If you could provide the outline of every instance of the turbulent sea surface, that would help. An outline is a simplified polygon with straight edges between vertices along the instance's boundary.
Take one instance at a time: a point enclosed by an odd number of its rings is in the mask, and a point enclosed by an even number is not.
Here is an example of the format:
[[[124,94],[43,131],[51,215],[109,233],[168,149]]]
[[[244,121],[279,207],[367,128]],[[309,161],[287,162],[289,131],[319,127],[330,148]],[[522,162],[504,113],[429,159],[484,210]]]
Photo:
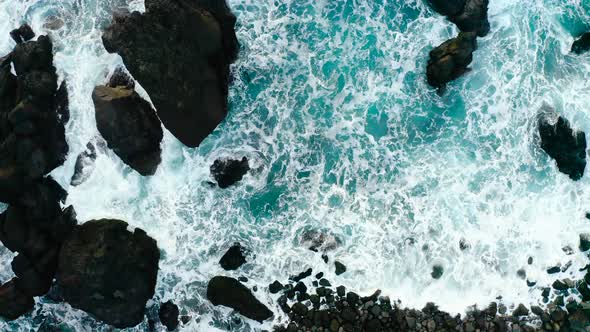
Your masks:
[[[238,19],[237,34],[241,44],[240,58],[232,68],[229,118],[195,150],[184,147],[168,132],[164,135],[162,163],[154,177],[143,177],[123,164],[111,150],[98,156],[96,169],[87,182],[77,187],[68,186],[76,158],[97,133],[91,91],[122,58],[106,53],[101,42],[101,29],[110,22],[112,10],[120,6],[143,11],[143,0],[0,0],[0,56],[10,51],[14,45],[8,32],[27,21],[38,34],[50,34],[54,41],[56,68],[69,85],[72,117],[66,128],[70,152],[67,162],[51,174],[69,191],[68,204],[73,204],[81,222],[102,217],[117,217],[145,230],[157,240],[162,253],[155,301],[173,299],[192,320],[185,331],[254,331],[271,326],[228,318],[229,310],[213,307],[204,296],[209,278],[224,273],[217,260],[233,241],[243,242],[255,255],[240,274],[249,278],[248,286],[258,285],[257,296],[281,316],[265,287],[275,279],[283,281],[308,267],[325,272],[329,280],[365,294],[377,289],[408,306],[420,308],[429,300],[456,314],[475,304],[485,305],[501,295],[506,303],[538,304],[541,289],[528,287],[516,272],[524,267],[528,277],[543,287],[553,281],[544,271],[548,266],[573,260],[572,274],[587,262],[581,253],[566,256],[561,247],[577,247],[578,233],[590,229],[585,213],[590,210],[590,176],[573,183],[539,147],[536,125],[539,110],[545,102],[570,119],[574,127],[590,132],[590,55],[574,56],[569,53],[574,37],[590,28],[590,0],[491,0],[489,16],[492,32],[480,40],[470,74],[450,84],[442,98],[426,85],[425,70],[429,50],[457,33],[455,26],[427,7],[423,0],[229,0]],[[110,329],[71,307],[39,297],[34,312],[12,323],[0,322],[0,331],[34,331],[45,321],[59,322],[74,331],[106,331]],[[209,164],[220,156],[249,157],[253,169],[238,186],[225,190],[209,187]],[[329,255],[347,264],[348,272],[339,276],[315,254],[300,244],[301,233],[315,228],[337,236],[343,243]],[[11,253],[0,246],[0,282],[11,278]],[[60,17],[66,24],[55,32],[42,27],[51,16]],[[445,267],[441,280],[433,280],[430,273],[435,263]],[[472,246],[468,251],[458,249],[462,237]],[[147,321],[130,331],[147,331]]]

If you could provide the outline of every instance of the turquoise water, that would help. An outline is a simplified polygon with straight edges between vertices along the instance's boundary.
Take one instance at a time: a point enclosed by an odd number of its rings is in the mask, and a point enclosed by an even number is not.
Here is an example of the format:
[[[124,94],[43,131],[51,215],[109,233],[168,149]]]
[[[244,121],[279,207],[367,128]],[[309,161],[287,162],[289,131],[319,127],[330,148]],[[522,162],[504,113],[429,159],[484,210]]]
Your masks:
[[[568,53],[575,36],[590,28],[590,1],[490,0],[491,34],[480,40],[470,74],[452,83],[445,94],[439,97],[424,81],[428,50],[456,34],[454,26],[425,6],[422,0],[305,1],[231,0],[230,4],[238,19],[237,34],[242,46],[239,60],[233,67],[229,118],[197,149],[186,149],[167,132],[163,144],[163,161],[155,177],[143,178],[123,164],[111,151],[100,155],[92,177],[80,187],[68,188],[76,156],[97,133],[90,93],[122,59],[106,53],[100,43],[100,28],[107,24],[113,7],[129,5],[126,1],[62,0],[0,0],[0,52],[5,53],[13,47],[7,32],[27,20],[38,33],[49,15],[62,16],[66,27],[49,33],[55,39],[58,74],[70,84],[72,118],[66,131],[71,153],[65,165],[52,173],[69,192],[68,204],[73,204],[81,221],[105,217],[120,218],[156,237],[162,253],[156,301],[172,299],[193,319],[185,331],[253,331],[265,327],[255,322],[232,320],[228,310],[212,307],[204,297],[207,281],[216,274],[227,274],[216,264],[226,247],[235,240],[244,243],[257,255],[237,275],[247,276],[260,290],[255,294],[276,312],[277,322],[284,319],[276,309],[276,299],[264,291],[264,286],[276,279],[282,280],[309,267],[326,272],[331,281],[365,293],[377,289],[409,306],[421,307],[428,301],[436,301],[443,309],[458,312],[475,303],[483,305],[501,295],[507,303],[538,303],[540,289],[530,289],[515,273],[525,267],[529,278],[544,286],[552,281],[544,272],[547,265],[574,260],[574,268],[586,265],[583,255],[565,256],[561,248],[566,245],[576,246],[577,234],[590,228],[583,215],[590,209],[589,179],[571,182],[538,147],[535,124],[538,111],[545,102],[570,119],[575,127],[590,132],[590,55],[573,56]],[[79,331],[107,330],[83,313],[41,298],[33,314],[11,323],[0,323],[0,329],[28,331],[46,320],[60,322]],[[208,166],[218,157],[246,155],[254,168],[239,186],[226,190],[209,188]],[[319,256],[300,246],[300,236],[306,229],[319,229],[337,236],[343,243],[329,255],[347,264],[349,272],[337,277]],[[11,254],[0,248],[0,280],[7,280],[12,274],[9,267]],[[433,264],[442,264],[446,272],[439,281],[429,277]],[[472,249],[461,253],[458,242],[465,237]],[[142,10],[142,1],[133,1],[130,8]],[[535,257],[533,266],[525,265],[529,256]],[[147,322],[132,330],[145,331]]]

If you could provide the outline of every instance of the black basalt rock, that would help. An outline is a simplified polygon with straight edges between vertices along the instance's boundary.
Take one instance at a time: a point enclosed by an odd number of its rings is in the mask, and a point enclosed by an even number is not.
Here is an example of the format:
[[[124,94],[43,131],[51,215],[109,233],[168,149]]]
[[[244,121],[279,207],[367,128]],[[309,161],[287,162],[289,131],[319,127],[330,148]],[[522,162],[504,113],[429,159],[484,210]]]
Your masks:
[[[576,54],[581,54],[587,52],[590,48],[590,32],[587,32],[582,35],[577,39],[574,42],[572,46],[571,51]]]
[[[207,298],[215,306],[220,305],[232,308],[244,316],[259,322],[265,321],[273,316],[272,312],[263,304],[259,300],[255,298],[251,291],[237,280],[233,278],[221,276],[216,276],[209,281],[207,289]]]
[[[430,85],[439,89],[444,88],[447,83],[458,78],[469,71],[468,67],[473,58],[473,53],[477,48],[477,38],[475,33],[471,32],[461,32],[457,37],[447,41],[435,48],[430,52],[430,56],[427,67],[427,80]]]
[[[34,306],[34,301],[33,297],[23,294],[16,286],[16,280],[12,278],[12,280],[0,286],[0,317],[1,317],[7,320],[14,320],[32,310]]]
[[[219,159],[214,161],[210,168],[211,173],[220,187],[224,189],[241,181],[243,177],[250,169],[248,160],[245,156],[241,160],[227,159]]]
[[[477,36],[482,37],[488,34],[490,29],[490,25],[488,19],[488,10],[489,0],[428,0],[433,9],[439,13],[445,16],[459,28],[463,32],[475,32]]]
[[[18,44],[28,41],[34,38],[35,34],[32,29],[28,24],[23,25],[17,29],[12,30],[10,33],[11,38]]]
[[[230,77],[229,66],[236,58],[239,46],[234,31],[236,19],[224,1],[200,0],[196,1],[182,0],[147,0],[145,13],[134,12],[128,15],[117,15],[112,25],[106,28],[103,35],[103,42],[107,51],[121,55],[128,70],[148,93],[164,126],[184,144],[190,147],[196,147],[209,135],[226,116],[228,88]]]
[[[555,123],[552,123],[548,117],[544,116],[539,120],[538,125],[539,132],[541,139],[541,148],[551,157],[556,161],[558,169],[563,173],[568,175],[572,180],[576,181],[582,178],[586,165],[586,140],[585,133],[580,131],[576,132],[572,129],[568,121],[564,118],[560,116]]]
[[[179,323],[179,310],[178,306],[171,301],[166,302],[161,304],[159,311],[159,317],[162,324],[166,327],[168,331],[173,331],[178,327]]]
[[[220,259],[219,263],[223,269],[228,270],[236,270],[246,262],[246,255],[245,257],[246,250],[238,243],[234,243],[228,250]]]

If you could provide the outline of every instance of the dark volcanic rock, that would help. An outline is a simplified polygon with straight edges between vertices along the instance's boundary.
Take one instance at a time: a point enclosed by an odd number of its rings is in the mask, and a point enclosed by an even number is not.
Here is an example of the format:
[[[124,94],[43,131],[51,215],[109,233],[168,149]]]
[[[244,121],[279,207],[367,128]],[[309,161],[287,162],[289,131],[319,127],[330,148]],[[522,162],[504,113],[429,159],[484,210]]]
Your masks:
[[[33,309],[34,305],[33,297],[25,295],[17,289],[14,278],[12,280],[0,286],[0,317],[1,317],[7,320],[14,320]]]
[[[555,123],[551,123],[548,117],[542,117],[538,123],[539,132],[541,139],[541,148],[551,157],[556,161],[558,167],[561,172],[568,175],[573,180],[579,180],[583,176],[586,164],[586,138],[584,132],[574,132],[569,123],[566,119],[560,116]]]
[[[340,275],[346,272],[347,269],[345,265],[338,261],[335,261],[335,271],[336,275]]]
[[[84,151],[79,154],[76,160],[74,173],[71,178],[70,185],[77,186],[81,184],[87,180],[90,176],[94,169],[96,157],[97,157],[96,148],[93,142],[88,142]]]
[[[590,249],[590,233],[583,233],[579,235],[580,241],[579,245],[579,249],[583,252],[589,251]]]
[[[336,249],[341,243],[340,239],[334,235],[317,230],[307,230],[302,234],[301,239],[301,243],[308,248],[313,251],[323,251],[321,252],[330,251]]]
[[[272,313],[266,306],[256,299],[250,290],[235,279],[221,276],[217,276],[210,280],[207,289],[207,297],[213,305],[221,305],[232,308],[244,316],[257,321],[261,322],[272,317]]]
[[[467,0],[429,0],[430,4],[434,10],[441,14],[445,16],[454,16],[460,14],[465,6]]]
[[[60,252],[56,278],[65,300],[74,307],[86,311],[101,320],[118,328],[135,326],[143,320],[146,303],[154,294],[158,269],[159,253],[156,242],[142,230],[138,228],[132,233],[127,230],[128,225],[124,221],[103,219],[90,221],[76,227],[63,244]]]
[[[456,79],[469,70],[468,67],[473,58],[472,54],[477,48],[476,34],[471,32],[467,33],[461,32],[458,37],[448,40],[431,51],[427,69],[427,80],[430,85],[437,88],[443,88],[449,82]]]
[[[122,67],[117,67],[109,79],[107,86],[114,88],[117,87],[124,87],[124,88],[133,90],[135,87],[135,83],[133,79],[126,73]]]
[[[429,0],[430,3],[434,10],[448,18],[452,22],[456,24],[459,29],[464,32],[475,32],[478,36],[482,37],[488,34],[490,27],[488,19],[488,10],[489,0]]]
[[[576,40],[575,41],[572,46],[571,50],[572,52],[577,54],[581,54],[590,50],[590,32],[586,32],[588,33],[585,33]]]
[[[219,262],[222,268],[226,270],[235,270],[245,263],[246,263],[245,250],[239,243],[235,243],[235,244],[231,246],[228,250],[222,257]]]
[[[163,132],[159,120],[150,104],[139,96],[134,90],[121,86],[116,87],[98,86],[94,89],[92,97],[94,102],[97,127],[109,147],[128,165],[143,175],[154,175],[161,160],[161,151],[160,144],[163,137]]]
[[[167,327],[168,331],[173,331],[178,327],[179,323],[178,316],[179,318],[179,309],[177,305],[170,301],[160,304],[159,317],[162,324]]]
[[[209,135],[226,116],[229,75],[229,65],[235,60],[238,50],[238,45],[234,30],[235,18],[224,1],[196,0],[146,0],[146,13],[133,12],[129,15],[115,17],[114,23],[106,29],[103,35],[103,42],[107,51],[121,55],[129,71],[148,92],[165,127],[183,143],[190,147],[196,147]]]
[[[30,40],[34,38],[35,34],[32,29],[28,24],[23,25],[17,29],[11,30],[10,35],[15,42],[19,44]]]
[[[440,279],[442,276],[444,272],[444,270],[442,266],[440,265],[434,265],[432,269],[431,276],[434,279]]]
[[[211,173],[217,182],[220,188],[227,188],[232,185],[242,180],[243,176],[250,170],[248,160],[245,156],[241,160],[225,159],[219,159],[214,161],[210,168]]]
[[[64,119],[58,112],[63,106],[64,101],[57,88],[57,76],[53,65],[52,44],[48,37],[40,36],[37,41],[30,41],[17,44],[13,52],[0,62],[0,122],[0,201],[13,203],[27,187],[63,163],[68,150],[65,134]],[[18,76],[11,75],[9,68],[11,62]]]

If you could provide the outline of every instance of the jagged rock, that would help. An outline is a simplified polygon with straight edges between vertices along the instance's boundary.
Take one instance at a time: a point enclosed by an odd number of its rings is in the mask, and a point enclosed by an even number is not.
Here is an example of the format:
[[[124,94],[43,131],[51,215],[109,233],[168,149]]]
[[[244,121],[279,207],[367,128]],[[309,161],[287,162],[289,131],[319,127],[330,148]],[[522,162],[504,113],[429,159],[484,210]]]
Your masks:
[[[488,34],[490,27],[488,19],[488,10],[489,0],[429,0],[430,3],[434,10],[443,15],[448,17],[450,21],[456,24],[459,29],[464,32],[475,32],[478,36],[482,37]]]
[[[232,308],[244,316],[251,319],[261,322],[272,317],[272,313],[266,306],[256,299],[250,290],[235,279],[222,276],[217,276],[210,280],[207,289],[207,298],[215,306],[220,305]]]
[[[79,154],[76,160],[74,173],[71,178],[70,185],[77,186],[81,184],[87,180],[91,175],[94,170],[95,166],[95,162],[97,155],[96,148],[93,142],[88,142],[84,151]]]
[[[298,282],[312,275],[312,268],[308,268],[307,270],[298,274],[299,275],[291,276],[289,279],[295,282]]]
[[[241,160],[225,159],[219,159],[214,161],[210,168],[211,173],[217,182],[220,188],[227,188],[232,185],[233,185],[242,180],[243,176],[250,170],[248,160],[245,156]]]
[[[32,29],[28,24],[25,24],[20,27],[11,31],[10,35],[14,41],[18,44],[28,41],[34,38],[35,34]]]
[[[57,76],[53,65],[52,44],[48,37],[42,35],[35,41],[30,41],[17,44],[13,52],[7,57],[3,58],[0,64],[0,103],[3,108],[0,111],[0,201],[12,204],[27,187],[63,163],[68,150],[65,134],[64,118],[57,112],[64,108],[63,92],[66,88],[57,89]],[[8,71],[12,62],[17,76]]]
[[[18,290],[15,283],[15,279],[12,280],[0,286],[0,317],[1,317],[7,320],[14,320],[32,310],[34,306],[34,302],[33,297],[24,294]]]
[[[539,119],[538,126],[539,132],[541,139],[541,148],[551,157],[556,161],[558,169],[563,173],[568,175],[573,180],[580,180],[583,176],[586,164],[586,140],[585,133],[580,131],[576,132],[571,128],[569,122],[564,118],[560,116],[555,123],[550,122],[549,116],[544,116]]]
[[[449,82],[456,79],[468,71],[468,67],[473,58],[472,54],[477,48],[476,34],[471,32],[460,32],[458,37],[448,40],[431,51],[427,69],[427,80],[430,85],[437,88],[443,88]]]
[[[85,311],[105,322],[118,328],[132,327],[143,321],[146,302],[154,295],[158,269],[159,253],[156,241],[137,227],[133,233],[127,230],[128,226],[124,221],[103,219],[90,221],[76,227],[64,242],[60,251],[56,279],[65,300],[74,307]]]
[[[222,257],[219,262],[222,268],[226,270],[236,270],[245,263],[246,263],[245,250],[239,243],[234,243]]]
[[[160,146],[163,136],[163,132],[159,120],[150,104],[139,96],[134,90],[119,86],[113,88],[105,86],[97,86],[94,90],[92,97],[94,103],[97,128],[109,147],[128,165],[143,175],[154,175],[161,160],[161,150]]]
[[[283,289],[283,285],[278,281],[276,280],[268,286],[270,294],[275,294],[279,292]]]
[[[179,318],[179,310],[178,306],[171,301],[166,302],[161,304],[159,311],[159,317],[162,324],[166,327],[168,331],[173,331],[178,327],[179,323],[178,316]]]
[[[103,43],[108,52],[121,54],[128,70],[147,91],[165,127],[184,144],[190,147],[196,147],[209,135],[226,116],[229,75],[229,65],[235,60],[238,50],[238,45],[234,30],[235,18],[224,1],[146,0],[146,13],[133,12],[129,15],[115,16],[113,24],[106,29],[103,35]]]
[[[133,90],[135,87],[135,81],[126,73],[122,67],[117,67],[109,79],[107,86],[112,88],[119,87],[123,87],[127,89]]]
[[[577,39],[574,42],[571,49],[572,52],[577,54],[581,54],[590,50],[590,32],[586,32],[588,33],[585,33]]]
[[[579,249],[583,252],[590,250],[590,233],[584,233],[579,235],[580,241],[579,245]]]
[[[527,316],[529,313],[529,309],[521,303],[518,306],[513,312],[513,316],[518,317],[523,316]]]

